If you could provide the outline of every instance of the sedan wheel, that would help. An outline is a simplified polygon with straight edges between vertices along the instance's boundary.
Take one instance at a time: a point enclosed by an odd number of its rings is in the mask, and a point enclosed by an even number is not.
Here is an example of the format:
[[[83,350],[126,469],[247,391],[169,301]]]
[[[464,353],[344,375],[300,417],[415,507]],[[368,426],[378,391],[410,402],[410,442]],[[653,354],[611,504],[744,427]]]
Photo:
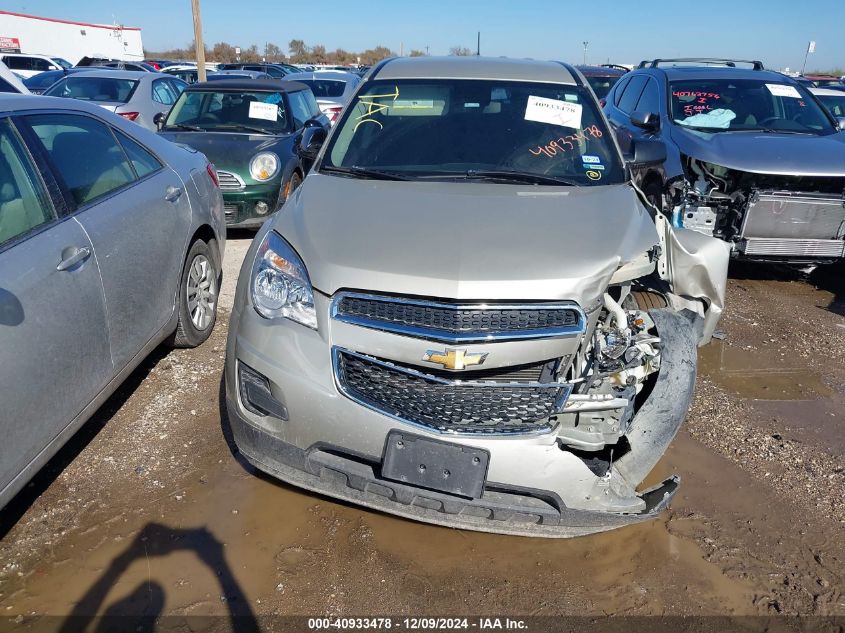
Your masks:
[[[170,340],[171,345],[178,347],[197,347],[209,337],[215,324],[218,299],[218,284],[219,274],[210,246],[201,240],[197,240],[192,244],[185,261],[178,297],[178,322],[176,330]]]

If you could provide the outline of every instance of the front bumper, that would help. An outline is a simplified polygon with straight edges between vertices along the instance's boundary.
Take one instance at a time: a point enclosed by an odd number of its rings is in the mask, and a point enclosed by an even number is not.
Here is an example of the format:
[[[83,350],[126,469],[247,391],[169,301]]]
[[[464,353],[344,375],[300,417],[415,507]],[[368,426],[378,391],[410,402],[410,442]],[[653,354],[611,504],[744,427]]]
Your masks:
[[[386,440],[391,430],[412,430],[402,422],[362,406],[340,394],[334,382],[329,341],[320,334],[291,322],[269,323],[248,307],[232,315],[226,365],[226,398],[229,420],[238,449],[255,467],[293,485],[381,511],[434,524],[487,532],[548,537],[571,537],[613,529],[653,518],[667,506],[680,483],[675,476],[655,487],[638,493],[633,491],[666,450],[685,416],[695,380],[696,334],[688,318],[660,309],[652,315],[667,343],[660,373],[652,392],[634,418],[630,438],[631,450],[614,464],[609,477],[597,477],[578,456],[559,448],[554,432],[533,436],[499,437],[449,435],[413,428],[414,434],[485,450],[491,454],[485,488],[479,499],[471,499],[433,491],[381,478],[381,462]],[[274,397],[285,405],[289,420],[256,415],[244,408],[236,385],[238,360],[269,378]],[[605,496],[618,494],[620,481],[638,506],[630,511],[609,511]]]
[[[247,185],[246,190],[234,192],[228,191],[223,193],[225,218],[227,227],[232,228],[253,228],[260,227],[278,208],[281,184],[277,182],[266,185]],[[260,201],[267,204],[268,211],[262,215],[258,214],[255,208]]]

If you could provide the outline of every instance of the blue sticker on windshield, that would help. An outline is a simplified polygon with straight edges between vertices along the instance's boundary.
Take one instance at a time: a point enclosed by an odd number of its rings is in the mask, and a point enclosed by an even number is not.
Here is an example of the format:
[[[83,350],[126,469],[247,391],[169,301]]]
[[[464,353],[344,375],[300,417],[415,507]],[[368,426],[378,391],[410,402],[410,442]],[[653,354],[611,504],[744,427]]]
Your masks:
[[[600,164],[602,159],[598,156],[592,155],[582,155],[582,159],[584,163]]]
[[[605,170],[605,166],[601,164],[596,164],[584,163],[582,168],[589,170],[598,170],[602,171]]]
[[[271,104],[278,104],[281,102],[282,98],[280,93],[274,93],[266,96],[263,100],[263,102]]]

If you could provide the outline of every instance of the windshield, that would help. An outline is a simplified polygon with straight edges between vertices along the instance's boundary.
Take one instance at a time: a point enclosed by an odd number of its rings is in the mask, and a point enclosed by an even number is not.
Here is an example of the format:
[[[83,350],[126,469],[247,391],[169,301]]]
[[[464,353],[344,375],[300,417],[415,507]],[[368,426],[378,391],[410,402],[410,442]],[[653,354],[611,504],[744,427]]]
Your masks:
[[[337,80],[298,79],[297,77],[296,81],[304,84],[309,87],[316,98],[337,98],[342,96],[346,86],[346,82]]]
[[[830,111],[833,116],[838,117],[845,117],[845,92],[841,95],[816,95],[817,99]]]
[[[840,80],[833,78],[831,79],[825,79],[813,80],[812,82],[815,86],[820,87],[836,87],[844,85]]]
[[[536,184],[604,185],[624,182],[624,171],[618,153],[593,98],[584,88],[568,85],[479,80],[407,80],[371,82],[354,98],[334,133],[320,168],[324,171],[383,171],[406,178],[493,178],[493,174],[530,176]]]
[[[245,92],[230,90],[219,91],[187,91],[182,93],[167,117],[165,128],[194,128],[199,130],[242,131],[274,134],[288,131],[289,124],[283,96],[280,92]]]
[[[597,99],[604,99],[607,95],[612,87],[616,84],[621,77],[621,75],[617,76],[587,76],[585,77],[596,95]]]
[[[90,77],[67,76],[48,89],[44,94],[50,96],[66,97],[90,101],[124,103],[128,102],[138,85],[138,80],[88,76]]]
[[[825,134],[834,133],[835,129],[804,86],[754,79],[732,80],[728,79],[671,81],[671,113],[673,121],[681,126],[713,132],[724,131],[764,131],[794,133]]]

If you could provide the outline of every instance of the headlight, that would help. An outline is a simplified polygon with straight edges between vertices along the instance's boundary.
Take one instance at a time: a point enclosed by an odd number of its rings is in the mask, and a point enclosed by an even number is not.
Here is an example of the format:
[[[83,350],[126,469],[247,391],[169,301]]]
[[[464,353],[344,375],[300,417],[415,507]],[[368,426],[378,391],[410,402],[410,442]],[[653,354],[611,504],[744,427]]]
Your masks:
[[[276,154],[269,152],[263,152],[254,156],[250,162],[249,169],[251,177],[256,180],[261,181],[266,181],[271,179],[277,172],[279,168],[279,160]]]
[[[252,271],[251,280],[252,298],[255,309],[263,317],[269,319],[287,318],[313,329],[317,329],[317,322],[313,296],[313,290],[304,263],[289,244],[275,232],[271,231],[266,235],[257,252]]]

